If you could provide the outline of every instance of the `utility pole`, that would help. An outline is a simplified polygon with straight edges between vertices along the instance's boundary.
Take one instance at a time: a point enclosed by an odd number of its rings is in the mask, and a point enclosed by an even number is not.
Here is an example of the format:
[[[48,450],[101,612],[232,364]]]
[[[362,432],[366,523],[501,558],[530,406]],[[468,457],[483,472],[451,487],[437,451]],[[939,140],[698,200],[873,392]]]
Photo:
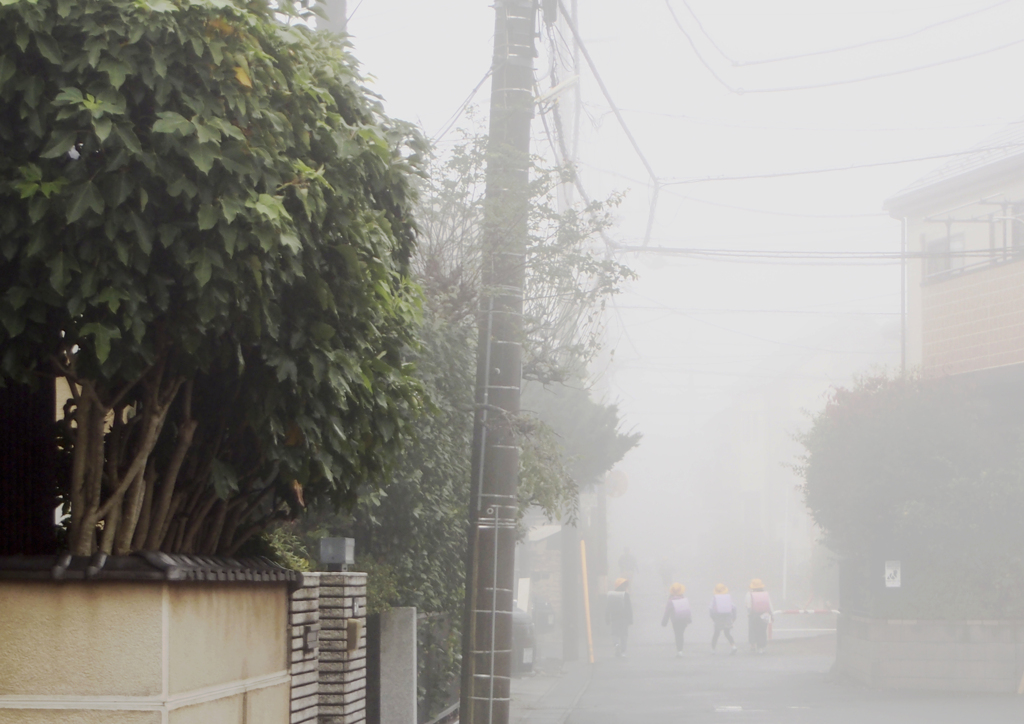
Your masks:
[[[346,0],[320,0],[319,4],[322,6],[327,16],[326,20],[322,18],[318,18],[318,26],[339,34],[343,34],[347,33],[347,5]]]
[[[466,588],[466,614],[464,626],[460,720],[464,724],[508,724],[512,652],[512,608],[519,453],[514,426],[519,411],[522,374],[522,323],[525,250],[528,233],[530,129],[534,105],[533,88],[536,0],[495,0],[496,13],[483,233],[482,278],[472,469],[472,490]]]
[[[902,377],[906,375],[907,325],[907,296],[906,292],[907,270],[908,238],[907,219],[905,216],[901,221],[901,256],[900,273],[901,289],[900,293],[901,339],[901,365],[900,369]]]

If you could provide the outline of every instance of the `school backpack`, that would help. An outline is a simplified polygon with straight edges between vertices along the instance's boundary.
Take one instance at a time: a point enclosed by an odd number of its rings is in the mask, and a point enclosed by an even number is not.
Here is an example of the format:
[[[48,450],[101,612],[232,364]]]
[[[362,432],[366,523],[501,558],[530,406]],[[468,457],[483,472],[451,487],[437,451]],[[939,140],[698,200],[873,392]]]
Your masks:
[[[726,616],[734,613],[735,609],[730,593],[724,594],[715,594],[713,599],[712,612],[712,616]]]
[[[606,604],[606,616],[609,621],[615,621],[627,619],[626,610],[626,596],[625,592],[619,591],[611,591],[607,593]]]
[[[751,611],[756,614],[760,614],[771,613],[771,608],[769,594],[765,591],[751,591]]]
[[[673,608],[673,618],[678,621],[686,621],[688,622],[692,620],[692,616],[689,602],[687,598],[679,598],[671,599],[671,603]]]

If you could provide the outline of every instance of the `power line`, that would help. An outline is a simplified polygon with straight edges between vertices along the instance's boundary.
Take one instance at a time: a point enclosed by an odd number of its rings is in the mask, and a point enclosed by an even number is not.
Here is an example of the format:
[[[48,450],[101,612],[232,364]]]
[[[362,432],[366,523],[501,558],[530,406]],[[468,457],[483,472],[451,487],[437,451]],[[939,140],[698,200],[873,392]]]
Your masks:
[[[827,311],[780,309],[721,309],[707,308],[681,309],[668,306],[654,305],[647,306],[641,305],[617,305],[619,310],[660,311],[669,314],[720,314],[724,315],[737,314],[745,315],[750,314],[806,315],[813,316],[899,316],[900,312],[872,311],[855,310],[849,311],[837,310]]]
[[[774,211],[721,203],[679,194],[672,194],[681,199],[716,207],[767,215],[800,218],[827,219],[872,218],[889,218],[889,214],[881,213],[839,214],[816,214],[789,212]]]
[[[360,0],[352,11],[346,19],[346,23],[350,22],[361,7],[364,1],[365,0]]]
[[[701,319],[680,311],[678,315],[697,323],[702,324],[739,336],[770,344],[812,351],[836,354],[876,354],[876,350],[837,350],[804,345],[796,343],[773,340],[719,325],[704,319]],[[639,354],[634,345],[633,350]]]
[[[875,354],[874,350],[835,350],[769,339],[719,325],[704,319],[700,319],[680,310],[675,310],[677,314],[700,324],[706,325],[729,333],[767,343],[782,346],[821,352],[840,354]],[[656,300],[633,291],[633,296],[658,304]],[[620,322],[624,325],[620,311],[619,316]],[[634,351],[640,356],[639,351],[633,346]]]
[[[983,153],[990,151],[1013,149],[1024,149],[1024,143],[1011,143],[942,154],[850,165],[846,166],[755,174],[703,177],[688,179],[665,180],[661,181],[661,185],[666,186],[721,181],[733,181],[778,178],[837,172],[841,172],[945,159]]]
[[[968,149],[956,152],[909,158],[849,165],[845,166],[743,175],[698,177],[690,179],[658,179],[659,187],[677,186],[708,182],[755,180],[851,171],[874,168],[953,158],[992,151],[1011,149],[1024,149],[1024,142]],[[613,171],[591,164],[581,162],[580,164],[601,172],[615,176],[634,183],[647,184],[647,182],[617,171]],[[778,212],[779,215],[792,216],[809,216],[817,219],[816,215],[794,214]],[[692,197],[674,193],[678,198],[690,200],[699,200]],[[756,211],[760,213],[773,213],[742,207],[734,207],[740,210]],[[832,215],[823,215],[822,218],[832,218]],[[845,218],[848,215],[837,215]]]
[[[911,259],[949,259],[953,260],[988,259],[993,257],[993,251],[987,248],[938,254],[926,252],[911,252],[802,250],[721,249],[713,248],[630,246],[616,246],[615,251],[619,253],[648,253],[681,256],[708,260],[754,262],[781,262],[794,261],[804,263],[832,264],[852,262],[865,263],[897,263]]]
[[[599,87],[631,145],[644,166],[654,184],[654,189],[649,210],[648,221],[645,236],[645,245],[648,241],[653,226],[660,186],[660,181],[628,126],[606,86],[600,74],[581,37],[571,14],[566,8],[563,0],[558,0],[559,8],[572,34],[576,44],[587,63]]]
[[[772,126],[733,123],[721,118],[703,118],[686,114],[644,110],[633,108],[619,108],[623,113],[653,116],[671,119],[683,120],[702,125],[709,125],[714,127],[737,128],[749,130],[780,131],[832,132],[841,133],[864,133],[938,131],[1000,128],[1010,125],[1016,125],[1024,123],[1020,118],[1009,121],[1003,120],[984,123],[961,125],[942,125],[874,128],[852,127]]]
[[[431,142],[435,143],[445,136],[452,128],[472,102],[476,95],[484,84],[492,74],[492,68],[488,68],[485,74],[463,102],[442,128],[431,138]]]
[[[718,83],[730,92],[738,95],[802,91],[834,87],[882,79],[929,69],[990,54],[1024,43],[1024,37],[992,48],[956,57],[908,68],[849,79],[810,84],[750,89],[736,88],[719,75],[704,57],[688,32],[680,21],[669,1],[665,0],[666,5],[676,25],[687,41],[699,61]]]
[[[879,44],[893,42],[914,37],[941,26],[954,23],[992,10],[1011,2],[1013,0],[1002,0],[986,7],[978,9],[950,18],[945,19],[917,29],[908,33],[881,38],[829,49],[759,60],[745,61],[736,60],[727,54],[707,31],[687,0],[680,0],[704,36],[720,55],[736,67],[761,65],[839,53]]]

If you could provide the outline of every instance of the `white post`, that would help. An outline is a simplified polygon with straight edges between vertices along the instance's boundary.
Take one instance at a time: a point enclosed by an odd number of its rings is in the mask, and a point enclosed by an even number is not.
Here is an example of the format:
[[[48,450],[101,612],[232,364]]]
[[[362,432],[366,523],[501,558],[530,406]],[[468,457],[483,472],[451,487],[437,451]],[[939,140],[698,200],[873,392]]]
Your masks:
[[[785,605],[788,600],[788,548],[789,526],[790,491],[788,486],[783,504],[785,508],[784,513],[783,548],[782,588],[782,604]]]
[[[380,614],[380,724],[417,724],[417,610],[413,607],[399,607]]]

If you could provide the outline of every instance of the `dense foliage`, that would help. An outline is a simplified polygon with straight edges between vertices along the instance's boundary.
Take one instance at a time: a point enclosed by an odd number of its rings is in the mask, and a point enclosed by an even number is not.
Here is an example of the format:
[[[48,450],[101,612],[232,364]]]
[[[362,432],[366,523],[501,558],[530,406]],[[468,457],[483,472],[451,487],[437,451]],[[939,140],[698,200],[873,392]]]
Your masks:
[[[376,595],[377,610],[388,605],[414,606],[428,617],[421,622],[421,685],[424,709],[434,713],[447,704],[458,671],[459,631],[463,604],[478,329],[485,150],[483,139],[469,136],[434,166],[424,183],[417,217],[422,230],[412,267],[424,297],[418,347],[409,353],[431,408],[414,422],[415,438],[402,452],[387,487],[362,497],[352,516],[339,516],[328,510],[316,511],[288,529],[298,534],[304,551],[311,551],[322,534],[355,536],[360,567],[371,575],[370,588],[397,580],[392,597]],[[549,383],[547,388],[535,382],[523,395],[524,412],[514,423],[521,448],[520,510],[537,506],[551,518],[572,519],[577,506],[578,485],[593,482],[636,444],[637,436],[620,434],[618,410],[592,401],[585,389],[563,387],[552,380],[573,378],[597,348],[600,304],[630,272],[594,252],[592,236],[607,223],[607,208],[600,204],[558,213],[552,192],[563,176],[553,170],[537,167],[531,189],[530,245],[528,250],[525,355],[525,374]]]
[[[312,499],[352,505],[358,486],[380,482],[419,402],[418,386],[402,358],[418,316],[417,298],[406,277],[415,234],[410,212],[419,141],[410,128],[389,120],[361,84],[353,60],[337,38],[278,20],[264,0],[0,0],[0,288],[0,369],[4,378],[24,382],[62,375],[74,395],[65,408],[63,493],[71,516],[68,542],[72,553],[125,552],[140,548],[230,554],[269,522],[293,515]]]
[[[928,380],[879,376],[862,379],[852,389],[836,388],[802,440],[807,452],[802,468],[806,502],[829,547],[838,554],[851,583],[850,596],[859,590],[868,595],[856,604],[878,615],[919,618],[1024,616],[1024,530],[1020,516],[1024,506],[1024,417],[1001,389],[981,387],[960,379]],[[887,591],[881,583],[884,560],[901,560],[903,586]]]

